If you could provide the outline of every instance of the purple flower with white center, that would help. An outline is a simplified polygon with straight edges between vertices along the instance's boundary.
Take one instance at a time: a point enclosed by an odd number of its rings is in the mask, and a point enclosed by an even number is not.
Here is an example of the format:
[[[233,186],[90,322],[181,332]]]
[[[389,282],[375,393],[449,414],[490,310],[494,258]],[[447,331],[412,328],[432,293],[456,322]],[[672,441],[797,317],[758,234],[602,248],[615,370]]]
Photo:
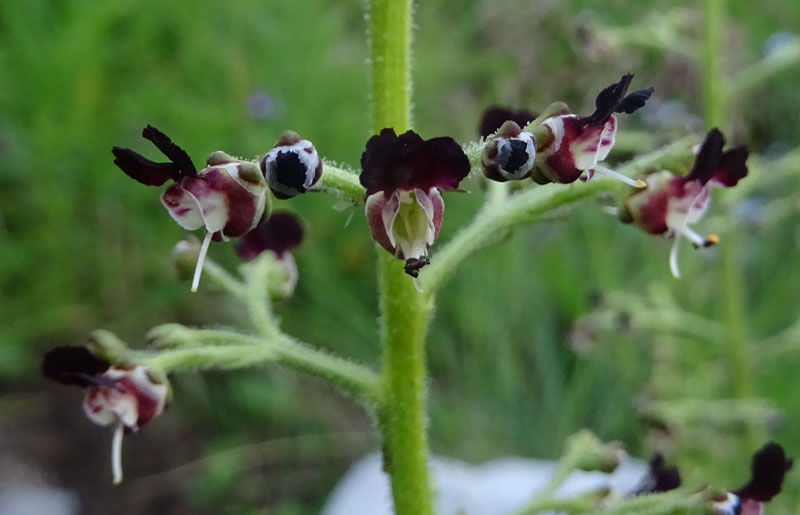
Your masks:
[[[275,211],[269,218],[264,220],[254,229],[245,235],[239,240],[236,250],[241,257],[248,261],[254,260],[264,252],[270,252],[284,267],[287,274],[279,289],[282,296],[288,297],[293,293],[298,277],[296,263],[290,251],[301,243],[303,239],[303,228],[298,217],[288,211]]]
[[[122,479],[121,451],[123,434],[137,431],[155,417],[162,413],[171,395],[169,384],[165,378],[158,377],[153,371],[142,365],[126,367],[112,365],[108,362],[94,355],[86,347],[66,346],[53,349],[46,354],[42,363],[42,369],[45,376],[62,384],[73,385],[89,389],[83,403],[84,412],[91,421],[101,426],[114,425],[114,435],[112,441],[112,470],[114,484],[120,483]]]
[[[275,196],[280,199],[286,199],[304,193],[320,179],[322,172],[322,161],[313,145],[310,141],[301,138],[297,133],[287,130],[282,134],[274,147],[261,159],[260,166],[269,187]]]
[[[617,120],[613,113],[625,113],[630,114],[643,107],[654,91],[652,87],[626,94],[633,78],[633,74],[625,74],[620,81],[605,88],[596,98],[596,109],[592,115],[583,117],[567,112],[546,119],[542,125],[547,130],[547,137],[538,142],[534,180],[541,184],[549,182],[564,183],[572,183],[579,179],[588,180],[597,172],[615,178],[635,187],[642,187],[642,184],[598,164],[606,158],[614,144],[617,127]]]
[[[536,115],[527,109],[522,109],[516,110],[500,106],[491,106],[482,115],[478,130],[480,136],[487,137],[493,135],[506,121],[514,121],[519,127],[524,127],[536,118]]]
[[[664,235],[675,238],[670,255],[669,263],[673,276],[680,277],[677,260],[680,237],[685,237],[697,248],[711,246],[719,241],[715,235],[704,238],[691,229],[690,225],[698,221],[708,209],[711,195],[711,188],[716,186],[731,187],[747,175],[746,161],[749,152],[743,145],[724,151],[725,139],[719,129],[711,129],[699,149],[692,170],[685,176],[678,176],[669,171],[663,170],[645,177],[647,189],[636,191],[624,200],[620,213],[623,222],[634,223],[650,234]]]
[[[130,177],[147,186],[161,186],[169,180],[175,181],[162,195],[161,201],[174,220],[185,229],[194,230],[205,226],[206,234],[199,256],[192,285],[192,292],[197,290],[204,260],[210,241],[227,241],[229,237],[239,237],[253,229],[263,217],[267,203],[267,184],[259,168],[254,164],[237,160],[222,152],[214,152],[208,158],[207,167],[198,172],[188,154],[157,129],[149,125],[142,131],[142,136],[151,141],[171,161],[166,163],[154,162],[127,148],[113,147],[112,152],[115,157],[114,163]]]
[[[522,131],[519,125],[513,121],[506,121],[501,127],[496,135],[489,139],[484,149],[481,160],[484,174],[488,179],[500,182],[504,182],[512,180],[520,180],[531,176],[534,167],[536,152],[534,135],[526,131]]]
[[[366,189],[366,214],[374,239],[384,248],[398,258],[405,260],[405,272],[413,277],[417,277],[420,269],[428,263],[428,250],[439,234],[444,208],[441,190],[455,189],[470,170],[470,163],[460,146],[451,137],[440,137],[424,140],[417,134],[410,130],[398,136],[392,128],[385,128],[377,135],[370,137],[361,158],[362,173],[359,180]]]

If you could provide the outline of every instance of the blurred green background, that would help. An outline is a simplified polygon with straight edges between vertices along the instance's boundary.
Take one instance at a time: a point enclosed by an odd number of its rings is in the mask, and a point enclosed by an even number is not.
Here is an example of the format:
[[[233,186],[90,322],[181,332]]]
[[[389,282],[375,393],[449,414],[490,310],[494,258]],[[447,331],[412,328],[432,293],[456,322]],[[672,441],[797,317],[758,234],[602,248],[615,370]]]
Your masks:
[[[85,514],[152,513],[316,514],[337,479],[357,456],[377,448],[368,416],[318,382],[278,369],[176,376],[174,406],[125,445],[126,484],[112,488],[108,474],[109,433],[83,419],[79,391],[64,391],[39,379],[38,357],[51,346],[82,342],[93,328],[107,328],[135,345],[153,325],[172,321],[207,326],[237,324],[237,311],[211,290],[192,295],[172,270],[170,249],[185,233],[169,219],[158,199],[160,191],[131,181],[112,165],[111,146],[128,146],[156,157],[139,132],[148,122],[160,128],[200,162],[213,149],[249,157],[266,151],[285,127],[299,131],[329,159],[355,166],[369,134],[365,29],[361,2],[318,0],[292,2],[11,0],[0,3],[0,428],[0,451],[43,472],[44,481],[78,491]],[[784,0],[731,0],[720,54],[727,85],[740,90],[728,103],[725,134],[752,149],[751,176],[733,191],[719,191],[699,231],[720,233],[723,245],[695,253],[683,248],[681,281],[668,275],[669,242],[644,234],[603,212],[613,199],[582,202],[468,261],[441,294],[429,338],[430,443],[433,452],[477,463],[503,455],[556,458],[565,438],[581,426],[624,443],[632,454],[646,458],[655,450],[666,452],[688,480],[735,488],[748,478],[750,454],[771,437],[800,457],[800,324],[797,320],[800,286],[798,208],[800,144],[800,4]],[[565,100],[578,112],[591,112],[595,93],[627,71],[636,72],[634,87],[656,86],[656,95],[645,111],[622,121],[623,133],[610,161],[621,162],[703,127],[699,56],[703,34],[703,12],[692,2],[458,0],[417,4],[414,76],[415,127],[424,136],[450,135],[463,143],[474,140],[481,111],[495,103],[540,110],[553,100]],[[333,352],[378,363],[374,247],[360,209],[333,211],[334,198],[311,194],[275,205],[299,212],[307,224],[307,241],[295,253],[300,274],[297,294],[277,308],[288,332]],[[477,181],[465,183],[471,194],[450,193],[439,246],[476,212],[482,199]],[[800,474],[794,471],[769,513],[800,512]],[[211,257],[233,269],[238,263],[230,245],[214,245]]]

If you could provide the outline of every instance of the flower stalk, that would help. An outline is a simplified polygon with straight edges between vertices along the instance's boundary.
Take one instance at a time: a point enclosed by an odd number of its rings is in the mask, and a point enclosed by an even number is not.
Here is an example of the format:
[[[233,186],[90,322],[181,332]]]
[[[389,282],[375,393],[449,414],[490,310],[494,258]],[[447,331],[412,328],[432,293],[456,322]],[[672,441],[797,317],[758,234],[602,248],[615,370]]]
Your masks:
[[[741,267],[738,257],[735,236],[730,234],[720,249],[721,267],[721,280],[724,300],[723,315],[727,330],[726,339],[728,343],[724,353],[728,356],[734,395],[741,398],[748,397],[752,389],[748,347],[744,325],[745,311]],[[725,48],[722,29],[726,10],[726,0],[705,0],[705,36],[703,73],[704,109],[707,127],[724,127],[726,115],[725,93],[723,87],[725,83],[721,67],[720,56]]]

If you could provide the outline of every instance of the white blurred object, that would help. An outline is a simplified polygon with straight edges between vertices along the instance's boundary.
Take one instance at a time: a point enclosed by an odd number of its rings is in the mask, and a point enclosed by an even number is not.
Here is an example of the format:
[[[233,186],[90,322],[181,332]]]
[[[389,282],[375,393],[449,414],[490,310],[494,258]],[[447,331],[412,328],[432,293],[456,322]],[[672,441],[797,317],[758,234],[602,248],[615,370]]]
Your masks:
[[[41,485],[4,483],[0,488],[0,514],[5,515],[77,515],[79,510],[79,502],[76,494],[67,490]]]
[[[437,497],[437,514],[442,515],[509,515],[532,499],[536,492],[543,487],[557,467],[556,462],[513,457],[497,459],[479,466],[473,466],[451,459],[433,457],[430,466],[435,481]],[[381,456],[376,453],[363,458],[351,467],[336,487],[327,502],[321,515],[392,515],[391,497],[388,478],[382,470]],[[623,492],[633,491],[648,471],[647,464],[638,460],[626,458],[612,475],[599,472],[576,472],[569,476],[554,495],[559,498],[568,497],[602,487]]]

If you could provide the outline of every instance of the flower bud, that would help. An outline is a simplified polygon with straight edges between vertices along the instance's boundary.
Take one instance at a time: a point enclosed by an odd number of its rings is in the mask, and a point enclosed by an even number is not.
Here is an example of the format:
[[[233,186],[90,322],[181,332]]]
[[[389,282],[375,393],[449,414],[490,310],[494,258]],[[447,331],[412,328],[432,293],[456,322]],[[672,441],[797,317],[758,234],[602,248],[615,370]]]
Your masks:
[[[248,261],[259,259],[269,259],[273,263],[266,278],[269,291],[273,298],[282,298],[292,296],[298,277],[296,263],[290,251],[301,243],[303,238],[303,229],[298,218],[290,212],[279,211],[272,214],[268,219],[264,220],[254,229],[241,238],[237,247],[237,251],[242,258]]]
[[[260,167],[273,194],[280,199],[287,199],[305,192],[320,179],[322,172],[322,161],[319,157],[316,150],[311,142],[300,137],[297,133],[287,130],[280,137],[276,145],[260,160]]]
[[[488,179],[500,182],[505,182],[511,180],[519,180],[529,177],[533,170],[536,152],[535,147],[535,137],[529,132],[523,132],[518,124],[513,121],[506,121],[501,127],[496,135],[491,138],[487,143],[481,158],[484,174]]]
[[[188,280],[192,278],[200,254],[201,246],[200,240],[191,235],[177,243],[173,248],[172,255],[174,266],[179,278]]]
[[[613,472],[619,465],[621,460],[626,454],[619,442],[604,443],[590,431],[585,429],[574,434],[567,439],[565,453],[565,457],[572,462],[577,469],[585,471],[601,471],[607,473]]]

